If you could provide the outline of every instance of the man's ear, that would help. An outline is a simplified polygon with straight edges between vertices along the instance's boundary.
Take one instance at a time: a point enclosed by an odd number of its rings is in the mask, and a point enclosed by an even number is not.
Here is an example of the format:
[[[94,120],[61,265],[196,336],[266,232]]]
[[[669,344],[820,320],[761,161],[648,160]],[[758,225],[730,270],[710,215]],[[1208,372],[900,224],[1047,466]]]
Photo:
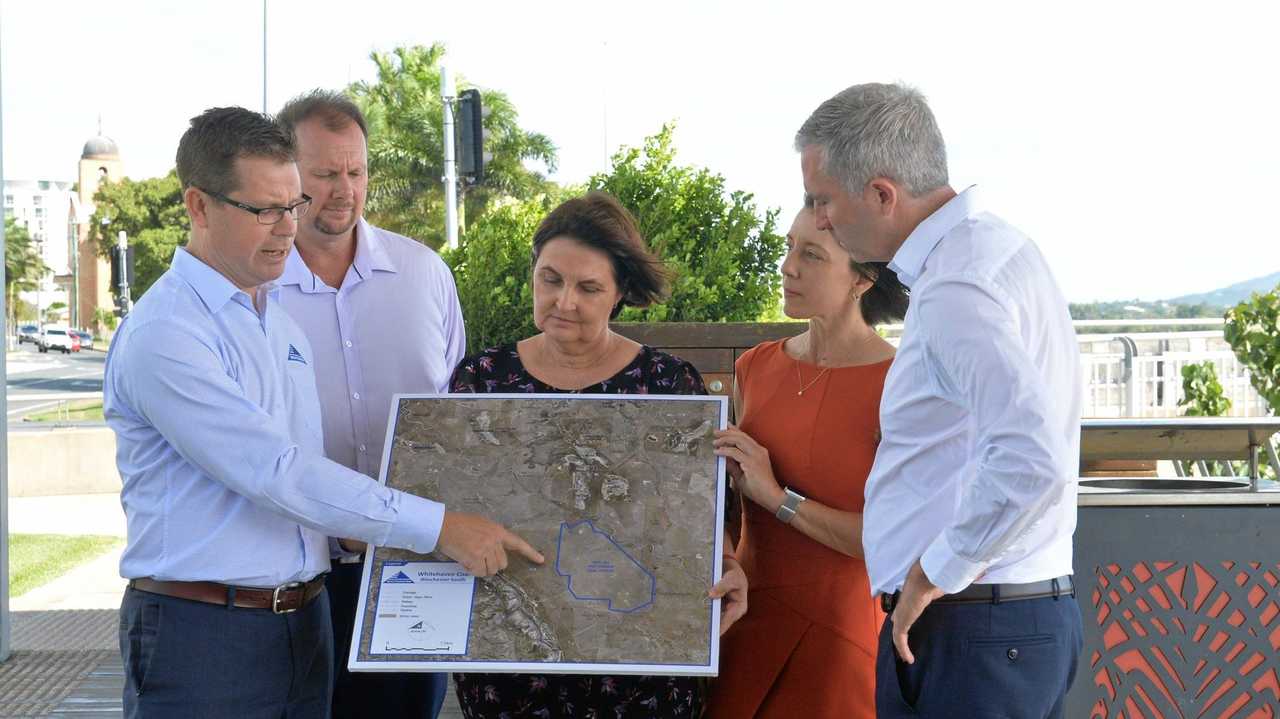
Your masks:
[[[868,182],[864,190],[864,199],[868,200],[877,208],[880,215],[884,217],[891,217],[901,199],[899,187],[891,180],[884,177],[875,177]]]
[[[210,200],[207,195],[194,187],[188,187],[183,194],[183,201],[190,218],[193,227],[207,228],[209,220],[207,212]]]

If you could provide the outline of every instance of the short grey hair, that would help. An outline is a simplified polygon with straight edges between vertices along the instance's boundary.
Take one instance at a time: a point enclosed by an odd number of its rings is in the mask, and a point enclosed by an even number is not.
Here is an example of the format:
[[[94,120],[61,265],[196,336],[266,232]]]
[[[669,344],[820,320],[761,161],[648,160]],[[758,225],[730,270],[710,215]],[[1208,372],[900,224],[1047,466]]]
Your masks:
[[[795,137],[795,150],[800,151],[814,145],[822,151],[824,171],[841,182],[851,192],[860,193],[874,177],[886,177],[904,186],[911,195],[918,196],[949,184],[945,146],[941,133],[922,93],[913,88],[898,84],[869,83],[849,87],[821,104],[802,125]]]

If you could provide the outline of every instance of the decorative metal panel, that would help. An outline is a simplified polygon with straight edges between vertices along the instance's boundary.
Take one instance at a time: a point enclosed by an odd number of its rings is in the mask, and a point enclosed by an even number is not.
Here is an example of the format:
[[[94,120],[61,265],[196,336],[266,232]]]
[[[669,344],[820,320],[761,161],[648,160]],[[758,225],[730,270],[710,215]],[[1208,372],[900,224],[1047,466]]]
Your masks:
[[[1255,719],[1280,717],[1280,508],[1272,507],[1082,507],[1076,537],[1076,570],[1086,643],[1070,699],[1068,716],[1104,719],[1173,718]]]

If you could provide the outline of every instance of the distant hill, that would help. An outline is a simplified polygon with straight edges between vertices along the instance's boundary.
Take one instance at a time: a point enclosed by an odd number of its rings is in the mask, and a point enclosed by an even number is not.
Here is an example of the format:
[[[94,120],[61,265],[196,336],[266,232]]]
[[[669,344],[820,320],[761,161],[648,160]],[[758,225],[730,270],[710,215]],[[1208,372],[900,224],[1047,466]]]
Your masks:
[[[1122,319],[1147,320],[1168,319],[1221,318],[1225,308],[1207,303],[1185,304],[1176,304],[1171,301],[1152,302],[1133,299],[1126,300],[1084,303],[1070,303],[1069,308],[1073,320]]]
[[[1280,285],[1280,271],[1272,274],[1242,282],[1223,288],[1204,293],[1187,295],[1167,300],[1170,304],[1193,305],[1206,305],[1218,307],[1230,307],[1249,298],[1253,292],[1264,293],[1269,292]]]

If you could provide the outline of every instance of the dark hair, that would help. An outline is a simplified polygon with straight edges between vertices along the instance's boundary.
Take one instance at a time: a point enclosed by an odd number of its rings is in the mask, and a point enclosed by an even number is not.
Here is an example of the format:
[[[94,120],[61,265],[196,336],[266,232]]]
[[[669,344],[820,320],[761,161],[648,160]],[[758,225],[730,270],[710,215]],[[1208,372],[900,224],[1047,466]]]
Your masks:
[[[862,295],[859,304],[864,321],[871,326],[902,319],[905,315],[909,302],[909,291],[885,262],[874,262],[860,263],[850,258],[850,267],[854,273],[873,282],[873,286]],[[803,208],[812,211],[814,207],[813,197],[806,192],[803,199]]]
[[[282,163],[295,161],[294,145],[289,135],[269,116],[238,107],[211,108],[190,120],[190,125],[181,138],[176,155],[177,174],[184,190],[193,186],[211,192],[227,194],[239,188],[234,166],[235,160],[244,157],[270,158]]]
[[[608,256],[612,264],[615,278],[623,297],[610,317],[615,319],[624,306],[644,307],[666,300],[671,274],[662,261],[649,251],[630,212],[612,196],[604,192],[594,191],[584,196],[565,201],[549,213],[540,224],[532,239],[532,260],[535,265],[544,244],[557,237],[569,237]]]
[[[873,285],[862,295],[858,304],[864,320],[868,325],[873,326],[888,322],[900,320],[905,316],[909,301],[909,290],[899,279],[895,272],[888,268],[888,263],[880,262],[860,263],[850,259],[851,269],[857,274],[872,281]]]
[[[366,140],[368,136],[367,122],[360,108],[344,93],[319,89],[314,89],[290,100],[280,111],[276,117],[277,122],[288,132],[296,143],[297,139],[296,130],[297,125],[314,117],[318,117],[326,129],[333,131],[343,130],[353,122],[359,127]]]

